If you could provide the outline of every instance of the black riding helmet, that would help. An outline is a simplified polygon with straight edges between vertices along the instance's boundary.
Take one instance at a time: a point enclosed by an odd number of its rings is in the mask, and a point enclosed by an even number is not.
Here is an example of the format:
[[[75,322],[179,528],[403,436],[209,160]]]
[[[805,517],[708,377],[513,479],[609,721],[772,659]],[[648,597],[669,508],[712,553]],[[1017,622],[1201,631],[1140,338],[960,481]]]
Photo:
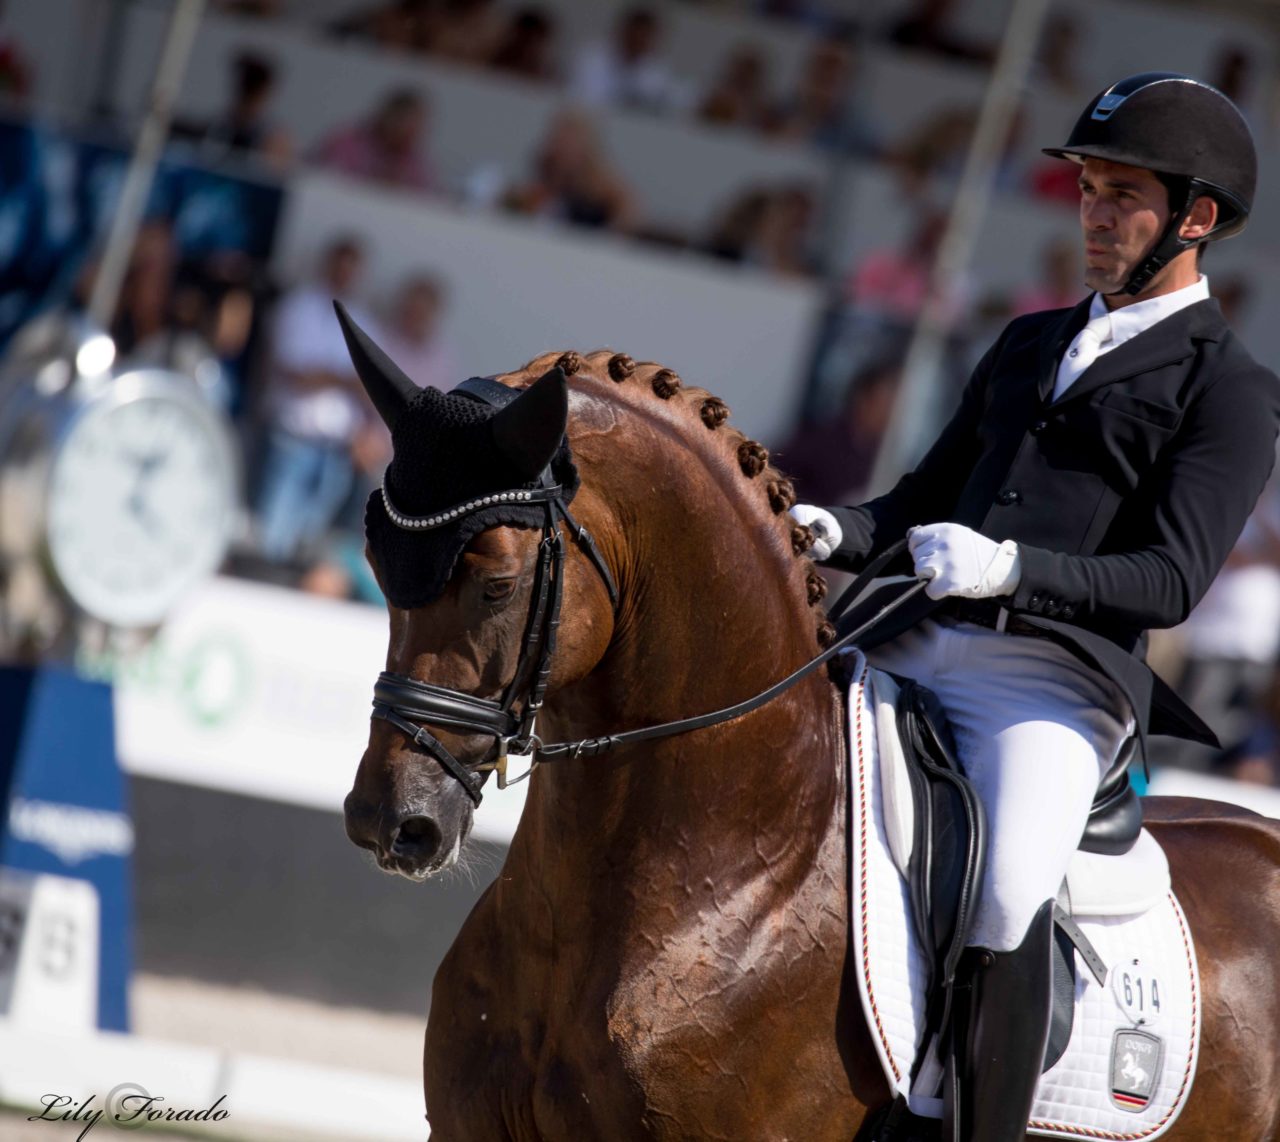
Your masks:
[[[1043,149],[1045,154],[1079,162],[1092,157],[1148,169],[1156,173],[1170,190],[1171,218],[1150,254],[1137,266],[1119,293],[1138,294],[1158,271],[1180,253],[1202,242],[1229,237],[1245,228],[1256,188],[1257,164],[1255,145],[1249,127],[1232,101],[1212,86],[1178,73],[1147,72],[1124,79],[1097,95],[1078,119],[1064,147]],[[1191,240],[1178,237],[1178,230],[1195,200],[1205,194],[1215,199],[1219,208],[1218,222],[1205,237]]]

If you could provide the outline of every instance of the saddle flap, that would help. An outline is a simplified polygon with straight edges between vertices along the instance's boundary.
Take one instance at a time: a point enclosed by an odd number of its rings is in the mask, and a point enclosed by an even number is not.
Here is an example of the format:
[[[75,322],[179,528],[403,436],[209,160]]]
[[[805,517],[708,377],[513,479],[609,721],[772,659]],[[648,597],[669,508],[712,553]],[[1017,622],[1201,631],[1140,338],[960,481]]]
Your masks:
[[[1166,898],[1172,888],[1168,860],[1163,849],[1148,830],[1142,829],[1134,846],[1121,856],[1079,851],[1075,853],[1068,868],[1060,900],[1065,910],[1075,917],[1136,916],[1154,907]]]
[[[985,863],[986,821],[983,807],[957,759],[943,709],[933,693],[912,680],[902,680],[897,708],[897,729],[907,760],[914,798],[915,838],[908,878],[917,930],[931,957],[935,984],[949,985],[972,926]]]

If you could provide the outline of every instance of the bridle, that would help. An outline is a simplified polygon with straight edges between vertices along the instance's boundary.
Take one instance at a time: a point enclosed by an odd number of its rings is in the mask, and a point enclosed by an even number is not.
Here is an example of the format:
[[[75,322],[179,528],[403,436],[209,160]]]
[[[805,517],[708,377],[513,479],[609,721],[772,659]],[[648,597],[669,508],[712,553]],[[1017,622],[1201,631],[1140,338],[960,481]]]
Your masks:
[[[560,528],[561,521],[598,572],[616,609],[619,596],[614,578],[590,534],[571,515],[549,465],[534,486],[483,496],[423,517],[406,516],[394,507],[383,483],[382,498],[391,522],[404,530],[429,531],[497,503],[543,504],[545,510],[529,613],[516,669],[500,700],[484,698],[384,670],[375,684],[372,715],[395,726],[461,784],[476,807],[482,800],[481,789],[488,771],[496,771],[499,789],[526,779],[540,763],[565,757],[592,757],[629,743],[679,734],[728,721],[763,706],[849,646],[861,634],[924,587],[923,581],[880,609],[878,613],[772,687],[740,703],[707,714],[605,736],[550,744],[540,741],[534,726],[544,701],[556,645],[562,601],[566,546]],[[497,745],[496,760],[469,767],[457,760],[423,722],[493,736]],[[905,540],[892,546],[864,569],[830,612],[834,619],[905,546]],[[521,394],[490,378],[472,378],[455,389],[501,408]],[[533,755],[529,768],[516,778],[508,778],[507,764],[510,753]]]

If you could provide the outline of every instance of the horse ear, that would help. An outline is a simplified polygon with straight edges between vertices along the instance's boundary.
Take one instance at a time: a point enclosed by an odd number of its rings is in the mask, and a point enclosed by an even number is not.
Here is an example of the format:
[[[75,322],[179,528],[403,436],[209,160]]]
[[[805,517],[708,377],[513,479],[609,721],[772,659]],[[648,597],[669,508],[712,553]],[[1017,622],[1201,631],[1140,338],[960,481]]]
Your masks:
[[[355,369],[373,404],[388,428],[393,428],[396,421],[414,395],[420,391],[418,386],[382,351],[351,317],[341,302],[335,299],[333,304]]]
[[[491,422],[493,439],[499,450],[527,481],[536,478],[550,462],[560,445],[567,427],[568,407],[567,383],[563,369],[556,367],[542,377],[493,417]]]

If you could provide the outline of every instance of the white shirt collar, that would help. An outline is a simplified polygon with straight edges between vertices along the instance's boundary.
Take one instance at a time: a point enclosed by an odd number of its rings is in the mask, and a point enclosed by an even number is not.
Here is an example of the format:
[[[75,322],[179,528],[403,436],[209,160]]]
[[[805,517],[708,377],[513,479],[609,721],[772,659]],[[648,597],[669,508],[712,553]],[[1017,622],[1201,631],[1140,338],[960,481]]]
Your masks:
[[[1176,312],[1210,297],[1208,278],[1201,273],[1195,283],[1175,291],[1108,311],[1102,295],[1095,293],[1091,301],[1089,314],[1090,320],[1109,315],[1111,335],[1103,344],[1109,349],[1116,347]]]

